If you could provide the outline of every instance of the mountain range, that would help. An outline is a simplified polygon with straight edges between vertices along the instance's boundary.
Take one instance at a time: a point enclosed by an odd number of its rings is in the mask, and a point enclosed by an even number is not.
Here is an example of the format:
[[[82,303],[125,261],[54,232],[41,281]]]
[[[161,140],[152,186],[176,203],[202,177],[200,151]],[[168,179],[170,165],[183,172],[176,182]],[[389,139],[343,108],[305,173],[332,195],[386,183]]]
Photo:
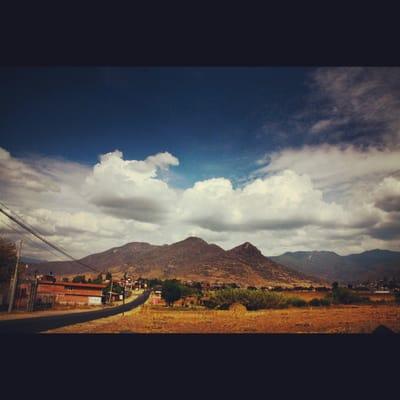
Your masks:
[[[328,284],[334,281],[342,283],[359,282],[395,277],[400,279],[400,252],[384,250],[372,250],[357,254],[342,256],[330,251],[308,251],[288,252],[278,256],[266,257],[254,246],[249,241],[227,251],[196,237],[190,237],[182,241],[168,245],[154,245],[142,242],[133,242],[82,258],[81,262],[100,271],[110,271],[116,274],[127,272],[137,276],[152,278],[176,278],[186,280],[213,282],[238,283],[258,286]],[[37,262],[30,266],[42,273],[52,272],[56,275],[94,274],[86,268],[74,261]]]
[[[330,282],[337,281],[341,283],[360,282],[395,278],[400,279],[400,252],[376,249],[357,254],[352,254],[344,256],[339,255],[333,252],[325,251],[308,251],[288,252],[276,257],[269,257],[274,261],[303,273],[311,275]]]
[[[173,278],[196,281],[229,283],[233,282],[245,285],[265,286],[276,285],[303,285],[320,284],[322,280],[311,277],[306,274],[280,264],[266,257],[254,246],[248,242],[226,251],[217,245],[208,243],[198,237],[190,237],[182,241],[168,245],[153,245],[148,243],[138,242],[129,243],[123,246],[110,249],[104,252],[83,257],[80,261],[101,271],[109,271],[115,274],[126,272],[140,277],[168,279]],[[89,272],[84,266],[72,261],[57,261],[36,264],[32,267],[42,273],[52,272],[56,275],[69,275]]]

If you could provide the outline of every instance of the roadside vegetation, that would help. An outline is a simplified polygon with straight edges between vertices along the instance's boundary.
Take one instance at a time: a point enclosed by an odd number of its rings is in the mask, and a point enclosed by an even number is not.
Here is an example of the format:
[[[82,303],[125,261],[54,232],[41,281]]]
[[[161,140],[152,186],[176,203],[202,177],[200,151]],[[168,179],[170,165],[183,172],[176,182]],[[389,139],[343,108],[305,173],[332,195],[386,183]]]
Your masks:
[[[326,294],[324,298],[314,298],[307,302],[303,298],[287,296],[275,291],[269,291],[255,290],[255,288],[241,289],[225,289],[210,293],[209,297],[203,301],[204,306],[211,309],[217,309],[224,310],[228,309],[232,304],[237,303],[244,305],[247,310],[274,309],[279,309],[291,307],[326,307],[332,305],[366,304],[371,302],[368,297],[360,295],[347,288],[339,287],[337,283],[334,283],[331,292]],[[397,302],[400,302],[400,295],[396,295]]]
[[[306,301],[297,297],[288,297],[280,293],[249,289],[224,289],[211,294],[208,299],[204,300],[203,303],[207,308],[224,310],[229,308],[233,303],[239,303],[245,306],[248,310],[271,309],[275,309],[286,308],[290,306],[302,307],[307,305]]]
[[[192,296],[201,297],[202,293],[198,288],[194,287],[190,287],[181,283],[179,280],[173,279],[175,280],[166,280],[162,283],[161,290],[161,298],[165,300],[167,306],[172,307],[175,302],[183,298],[186,298]]]
[[[334,304],[356,304],[369,303],[370,301],[369,297],[363,296],[360,295],[347,288],[339,287],[333,287],[332,291],[326,298]]]

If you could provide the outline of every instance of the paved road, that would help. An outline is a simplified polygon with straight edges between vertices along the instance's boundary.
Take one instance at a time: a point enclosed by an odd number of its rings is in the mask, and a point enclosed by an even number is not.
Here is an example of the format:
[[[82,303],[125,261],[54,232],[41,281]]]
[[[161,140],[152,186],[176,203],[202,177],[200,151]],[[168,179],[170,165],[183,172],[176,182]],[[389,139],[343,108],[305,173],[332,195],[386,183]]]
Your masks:
[[[57,328],[68,325],[86,322],[92,320],[106,317],[118,314],[132,309],[144,303],[148,298],[150,294],[150,291],[146,291],[134,300],[124,305],[99,310],[82,312],[78,313],[57,315],[53,316],[35,317],[21,319],[7,320],[0,321],[0,334],[7,333],[37,333]]]

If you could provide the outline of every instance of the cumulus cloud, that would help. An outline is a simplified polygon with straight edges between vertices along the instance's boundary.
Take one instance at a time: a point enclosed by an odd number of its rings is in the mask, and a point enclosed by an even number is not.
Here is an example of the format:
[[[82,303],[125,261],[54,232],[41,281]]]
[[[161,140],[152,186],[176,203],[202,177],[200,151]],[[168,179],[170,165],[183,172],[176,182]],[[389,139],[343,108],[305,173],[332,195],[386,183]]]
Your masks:
[[[338,203],[341,212],[336,210],[335,234],[326,229],[322,234],[327,238],[345,238],[347,235],[362,238],[364,244],[366,237],[389,241],[393,241],[399,237],[400,219],[400,181],[397,177],[400,165],[400,151],[396,149],[379,149],[372,147],[361,149],[353,145],[337,146],[324,144],[320,146],[306,146],[296,149],[287,149],[262,157],[268,164],[256,170],[256,176],[266,176],[279,173],[283,169],[287,168],[309,177],[314,186],[322,191],[324,200],[330,203],[334,200]],[[380,247],[390,246],[397,249],[398,243],[379,243]],[[325,226],[319,222],[318,227]],[[343,219],[344,214],[348,216]]]
[[[390,212],[400,212],[400,180],[393,177],[386,177],[378,186],[375,190],[373,194],[375,201],[375,205],[379,208],[385,211]]]
[[[323,227],[328,231],[342,227],[357,228],[365,228],[373,226],[381,220],[381,212],[369,204],[365,203],[355,205],[350,209],[345,209],[343,205],[332,202],[328,202],[323,199],[323,192],[315,187],[310,177],[304,174],[299,174],[291,170],[284,170],[277,174],[257,179],[241,188],[234,189],[230,181],[223,178],[197,182],[194,186],[183,193],[181,205],[181,217],[187,221],[213,231],[231,231],[248,232],[256,230],[291,230],[311,225]]]
[[[183,193],[182,206],[182,217],[186,220],[208,229],[216,231],[247,231],[265,229],[288,229],[315,223],[317,221],[329,221],[329,214],[335,205],[323,204],[321,192],[314,190],[308,177],[299,175],[287,169],[278,175],[263,179],[258,179],[246,185],[242,188],[234,189],[230,181],[224,178],[214,179],[198,182],[194,186]]]
[[[118,217],[153,223],[160,222],[168,217],[174,206],[176,198],[176,192],[165,182],[158,177],[158,170],[166,170],[171,166],[179,165],[178,159],[167,152],[149,156],[144,161],[130,160],[124,160],[122,152],[117,150],[100,156],[100,162],[94,166],[93,171],[86,179],[86,194],[90,202],[98,207],[104,212]]]
[[[171,168],[179,165],[179,160],[168,152],[152,155],[142,160],[127,160],[119,150],[100,155],[98,164],[87,166],[59,159],[41,158],[17,159],[4,150],[1,155],[8,163],[0,163],[2,184],[2,199],[43,234],[78,257],[133,241],[146,241],[157,244],[169,243],[195,235],[228,248],[245,241],[251,241],[267,255],[275,255],[285,251],[325,249],[341,253],[362,251],[373,247],[398,249],[399,216],[398,201],[400,195],[399,180],[395,177],[399,166],[397,150],[359,149],[353,146],[343,147],[328,145],[284,150],[266,155],[258,164],[262,165],[252,178],[237,188],[229,179],[222,177],[198,181],[188,188],[178,190],[165,180],[163,174]],[[30,243],[26,248],[32,257],[54,258],[36,244]],[[13,175],[8,173],[9,165],[18,165]],[[23,184],[28,172],[31,183],[27,186]],[[3,233],[14,234],[1,223]]]
[[[83,256],[94,251],[99,251],[134,240],[153,239],[160,240],[154,233],[159,229],[159,225],[146,221],[154,218],[154,203],[157,208],[165,198],[160,195],[171,190],[162,182],[156,179],[158,169],[164,169],[177,164],[178,160],[167,152],[150,157],[142,162],[123,162],[121,153],[111,153],[101,156],[99,165],[91,167],[66,160],[37,157],[18,159],[5,150],[0,148],[1,159],[5,162],[0,162],[1,200],[14,210],[43,235],[63,246],[76,256]],[[27,253],[40,258],[55,258],[44,246],[31,237],[24,246]],[[3,216],[0,220],[0,232],[15,239],[20,236],[8,225],[13,224]],[[119,199],[114,193],[120,193],[124,196],[133,194],[142,201],[131,202],[127,197]],[[103,193],[103,207],[99,207],[91,201],[97,195],[98,200]],[[120,164],[113,162],[116,158],[121,160]],[[135,185],[136,191],[132,190],[132,181]],[[8,172],[15,166],[12,175]],[[172,203],[168,200],[168,207]],[[151,197],[155,199],[152,204]],[[20,232],[21,229],[14,225]],[[48,190],[54,188],[58,190]]]

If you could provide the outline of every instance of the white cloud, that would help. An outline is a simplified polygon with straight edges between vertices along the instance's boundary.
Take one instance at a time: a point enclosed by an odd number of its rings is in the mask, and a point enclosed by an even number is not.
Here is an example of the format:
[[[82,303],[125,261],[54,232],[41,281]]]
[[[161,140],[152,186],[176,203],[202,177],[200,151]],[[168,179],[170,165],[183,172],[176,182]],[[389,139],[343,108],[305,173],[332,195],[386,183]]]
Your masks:
[[[0,147],[0,168],[1,172],[0,177],[0,182],[8,186],[15,186],[22,187],[28,190],[40,192],[41,191],[56,191],[60,188],[50,179],[24,163],[12,157],[8,151]]]
[[[377,207],[383,210],[390,212],[400,212],[400,180],[393,177],[386,177],[377,187],[373,193],[374,200]]]
[[[100,156],[100,162],[94,166],[92,174],[87,177],[85,192],[88,199],[106,213],[122,218],[137,220],[143,222],[157,223],[169,217],[176,200],[176,192],[165,182],[158,177],[158,169],[166,170],[171,166],[179,165],[179,160],[167,152],[150,156],[143,161],[131,160],[124,160],[122,152],[117,150]]]
[[[354,183],[354,181],[361,180],[375,183],[387,175],[400,170],[400,150],[382,150],[372,147],[365,149],[360,149],[352,145],[340,146],[326,144],[324,145],[306,146],[294,149],[288,148],[281,151],[270,154],[267,159],[270,163],[256,171],[257,175],[277,172],[286,169],[290,169],[300,174],[305,174],[311,178],[316,187],[323,189],[339,185]]]
[[[227,249],[245,241],[251,241],[269,256],[292,250],[325,249],[343,253],[360,251],[375,247],[398,249],[400,245],[395,240],[399,231],[397,203],[399,196],[399,182],[393,175],[399,166],[397,151],[370,149],[362,151],[354,147],[316,146],[296,150],[290,149],[268,155],[262,162],[270,162],[257,171],[257,176],[240,187],[234,187],[230,180],[223,177],[199,181],[184,190],[177,190],[164,180],[163,173],[173,166],[179,165],[178,159],[169,153],[159,153],[142,160],[126,160],[118,150],[100,156],[99,162],[92,167],[58,159],[41,158],[17,159],[1,148],[0,174],[2,181],[2,199],[45,235],[78,257],[133,241],[146,241],[157,244],[170,243],[196,234]],[[49,258],[49,254],[40,247],[27,243],[26,251],[33,256]],[[10,174],[10,164],[18,167]],[[31,180],[27,186],[24,179]]]

